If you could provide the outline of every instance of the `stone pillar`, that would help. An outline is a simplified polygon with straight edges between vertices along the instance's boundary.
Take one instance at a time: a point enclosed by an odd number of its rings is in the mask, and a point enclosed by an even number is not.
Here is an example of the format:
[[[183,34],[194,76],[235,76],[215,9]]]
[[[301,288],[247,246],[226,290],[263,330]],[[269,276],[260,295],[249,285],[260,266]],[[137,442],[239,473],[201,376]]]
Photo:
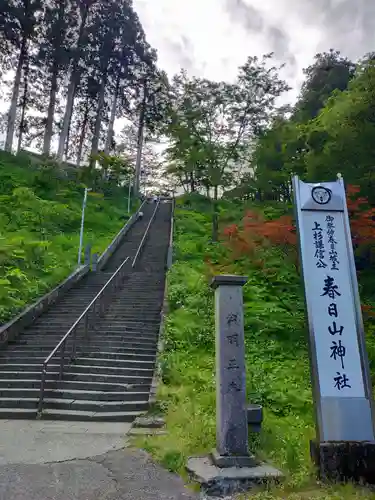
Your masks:
[[[217,386],[216,395],[217,447],[212,456],[214,463],[219,467],[230,467],[235,466],[250,467],[256,464],[255,459],[249,454],[248,443],[248,430],[246,392],[243,305],[242,287],[247,281],[247,277],[228,275],[214,276],[211,286],[215,291],[216,358],[216,382]]]

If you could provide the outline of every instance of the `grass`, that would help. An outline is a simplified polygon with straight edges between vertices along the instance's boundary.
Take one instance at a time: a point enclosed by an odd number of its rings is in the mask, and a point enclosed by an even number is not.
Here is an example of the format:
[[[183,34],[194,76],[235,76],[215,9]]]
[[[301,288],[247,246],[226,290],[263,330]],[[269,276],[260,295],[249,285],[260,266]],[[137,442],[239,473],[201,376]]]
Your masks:
[[[0,151],[0,324],[8,320],[19,311],[55,286],[71,273],[77,265],[83,194],[84,186],[75,172],[68,174],[53,164],[37,164],[26,155],[14,156]],[[127,205],[123,190],[103,183],[103,190],[89,193],[85,214],[84,245],[92,244],[92,252],[102,252],[125,223],[128,218]]]
[[[287,477],[281,486],[252,492],[252,498],[263,500],[283,498],[296,499],[338,499],[375,498],[370,491],[350,485],[325,486],[317,484],[309,453],[309,440],[314,437],[314,426],[302,287],[296,270],[292,263],[276,248],[261,248],[261,257],[268,264],[261,269],[253,256],[235,256],[224,244],[210,244],[210,215],[203,199],[186,207],[178,206],[175,219],[174,264],[168,275],[168,288],[169,310],[164,333],[165,349],[161,359],[163,380],[159,387],[158,409],[164,414],[168,433],[164,435],[136,438],[135,444],[151,453],[154,458],[169,470],[180,474],[187,480],[185,467],[188,456],[206,454],[215,446],[215,367],[213,297],[209,284],[212,274],[229,273],[246,275],[250,278],[244,288],[245,334],[247,373],[247,395],[249,401],[262,404],[264,408],[264,419],[262,433],[251,437],[251,448],[261,458],[281,469]],[[239,220],[240,208],[226,203],[222,208],[221,219],[228,223]],[[375,343],[370,331],[368,339],[368,349],[371,360],[375,360]]]

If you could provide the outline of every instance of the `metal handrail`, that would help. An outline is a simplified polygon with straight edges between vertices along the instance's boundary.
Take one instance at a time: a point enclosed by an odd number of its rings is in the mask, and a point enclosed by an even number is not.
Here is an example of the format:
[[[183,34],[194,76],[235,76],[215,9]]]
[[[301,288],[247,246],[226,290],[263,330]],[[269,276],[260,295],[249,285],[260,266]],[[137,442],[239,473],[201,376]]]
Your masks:
[[[66,344],[73,334],[73,345],[71,350],[69,362],[73,361],[76,355],[77,341],[77,330],[84,320],[84,336],[87,340],[89,329],[92,325],[89,315],[92,311],[95,320],[98,312],[100,316],[104,314],[106,307],[105,298],[111,297],[112,293],[105,295],[105,291],[111,287],[111,291],[116,290],[121,283],[124,275],[125,264],[129,261],[129,257],[127,257],[90,303],[48,356],[43,363],[42,370],[40,392],[38,407],[38,413],[41,414],[43,408],[44,396],[48,364],[61,348],[60,357],[60,361],[59,380],[62,380],[64,371]],[[142,239],[132,263],[133,269],[141,252],[148,234],[150,228],[160,204],[160,198],[157,203],[156,207],[148,224]],[[99,312],[97,309],[96,304],[99,303]]]
[[[155,216],[160,204],[160,198],[159,198],[152,216],[146,229],[143,237],[137,251],[132,263],[132,268],[134,268],[141,251],[149,231],[149,229],[155,217]]]
[[[97,264],[97,269],[100,270],[104,267],[109,258],[113,251],[114,247],[116,249],[118,241],[121,240],[127,230],[138,220],[139,214],[142,210],[147,202],[147,200],[144,200],[136,212],[130,217],[125,225],[112,241],[105,252],[99,257]],[[108,253],[109,248],[112,252]]]
[[[109,290],[112,292],[117,289],[122,282],[124,275],[125,264],[130,260],[128,256],[111,277],[105,284],[71,327],[48,356],[43,363],[41,379],[40,394],[38,408],[39,415],[43,407],[44,395],[47,372],[48,365],[61,347],[60,358],[59,380],[62,380],[63,376],[65,361],[65,354],[67,341],[73,336],[73,344],[70,356],[69,362],[75,359],[77,344],[77,330],[84,320],[84,336],[87,338],[89,330],[93,323],[89,318],[91,312],[93,316],[93,319],[104,314],[107,305],[106,300],[112,296],[112,293],[104,293]]]

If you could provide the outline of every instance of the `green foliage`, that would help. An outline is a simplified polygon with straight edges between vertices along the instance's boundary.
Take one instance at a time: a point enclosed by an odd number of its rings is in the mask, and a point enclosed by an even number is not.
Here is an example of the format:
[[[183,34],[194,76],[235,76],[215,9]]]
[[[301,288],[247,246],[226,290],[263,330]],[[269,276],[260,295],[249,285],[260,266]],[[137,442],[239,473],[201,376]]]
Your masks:
[[[303,71],[307,79],[303,83],[301,91],[301,95],[296,107],[295,114],[298,121],[306,121],[317,116],[319,112],[324,106],[327,100],[336,89],[342,91],[346,89],[355,72],[355,65],[349,60],[341,56],[339,51],[335,51],[331,49],[329,52],[319,53],[315,56],[315,62]]]
[[[375,61],[367,60],[358,65],[354,74],[352,64],[345,59],[335,58],[333,53],[317,59],[315,65],[309,68],[310,79],[306,81],[299,101],[291,118],[282,116],[275,120],[271,128],[264,133],[257,143],[252,159],[255,172],[252,182],[255,186],[258,197],[263,200],[273,200],[290,201],[291,195],[290,179],[292,175],[296,174],[310,181],[332,181],[340,171],[347,183],[361,186],[361,193],[369,199],[371,203],[375,203],[374,156],[374,145],[375,123],[373,110],[375,103]],[[323,71],[325,65],[330,69],[327,73]],[[244,197],[245,191],[236,195]]]
[[[277,68],[268,66],[273,54],[268,54],[259,59],[255,57],[249,57],[244,65],[239,68],[235,83],[216,82],[205,79],[188,78],[184,70],[172,80],[171,93],[173,97],[169,123],[165,129],[171,143],[166,153],[170,163],[166,173],[185,190],[193,192],[204,188],[208,196],[213,192],[212,215],[212,239],[217,242],[218,232],[218,207],[219,189],[230,186],[234,183],[241,164],[248,153],[250,142],[259,135],[260,130],[268,123],[275,107],[275,101],[288,87],[284,81],[280,79]]]
[[[28,157],[15,157],[1,152],[0,157],[0,313],[0,321],[4,322],[21,309],[56,285],[72,271],[77,261],[83,192],[83,186],[70,179],[50,163],[39,167],[31,164]],[[126,221],[126,200],[119,190],[117,196],[107,197],[99,193],[89,193],[85,217],[85,234],[84,244],[92,243],[92,252],[102,252]]]
[[[370,498],[361,489],[318,486],[313,479],[313,470],[309,453],[309,441],[314,435],[313,408],[302,287],[294,265],[275,247],[259,248],[253,259],[245,256],[234,259],[231,249],[222,244],[210,244],[210,213],[195,210],[197,206],[191,196],[178,200],[176,213],[175,224],[175,260],[168,276],[169,311],[164,330],[165,349],[161,359],[163,382],[159,388],[159,406],[165,414],[168,435],[137,440],[137,444],[145,448],[168,469],[183,474],[188,456],[208,453],[215,445],[215,362],[213,293],[208,284],[214,274],[230,273],[249,276],[244,288],[245,340],[246,351],[247,395],[249,401],[263,405],[265,416],[261,434],[250,438],[252,447],[259,457],[273,463],[284,471],[287,477],[283,486],[266,491],[252,492],[258,499],[289,498],[302,499]],[[219,206],[220,211],[226,214],[226,219],[239,221],[239,206],[226,201]],[[262,207],[268,218],[278,217],[285,208],[283,204]],[[369,344],[369,357],[375,361],[375,343],[371,338]],[[266,263],[263,267],[256,264],[258,257]]]

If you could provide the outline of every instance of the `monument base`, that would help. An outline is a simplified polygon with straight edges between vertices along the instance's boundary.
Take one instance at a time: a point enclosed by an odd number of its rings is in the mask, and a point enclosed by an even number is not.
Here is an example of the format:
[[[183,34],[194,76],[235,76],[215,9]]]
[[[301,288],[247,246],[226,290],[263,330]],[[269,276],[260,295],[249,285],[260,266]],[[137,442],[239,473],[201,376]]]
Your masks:
[[[310,441],[310,450],[311,458],[318,468],[320,479],[324,481],[347,482],[358,482],[362,483],[375,484],[375,442],[322,442]]]
[[[218,467],[214,464],[211,456],[207,457],[192,457],[188,459],[186,468],[192,479],[200,484],[206,494],[210,496],[223,496],[246,491],[253,488],[254,486],[278,482],[283,476],[281,472],[269,465],[262,463],[253,467]]]
[[[220,455],[218,451],[215,448],[211,453],[212,462],[215,466],[220,468],[237,467],[253,467],[259,465],[259,461],[257,461],[253,455],[238,456],[232,455]]]

